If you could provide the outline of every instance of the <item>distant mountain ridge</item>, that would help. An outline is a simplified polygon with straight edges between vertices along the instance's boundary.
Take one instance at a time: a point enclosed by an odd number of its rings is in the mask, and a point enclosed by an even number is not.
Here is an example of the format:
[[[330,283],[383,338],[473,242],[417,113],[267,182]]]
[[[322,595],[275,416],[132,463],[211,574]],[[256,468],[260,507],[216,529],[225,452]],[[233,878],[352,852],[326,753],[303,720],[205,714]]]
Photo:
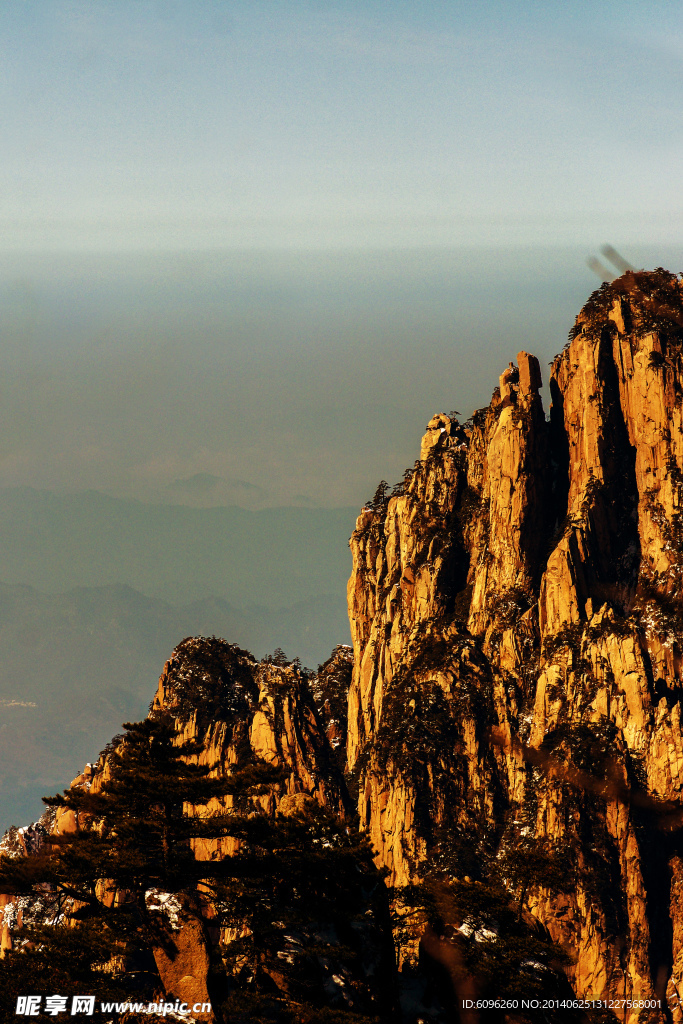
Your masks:
[[[336,644],[350,641],[344,596],[314,595],[291,606],[277,609],[254,605],[239,609],[221,597],[207,597],[178,606],[142,594],[125,584],[75,589],[63,594],[44,594],[28,586],[0,583],[0,834],[12,823],[32,818],[44,792],[63,788],[73,774],[72,763],[92,760],[124,720],[144,718],[159,667],[179,638],[190,635],[223,636],[254,651],[260,658],[280,647],[314,669]]]
[[[356,509],[316,509],[289,507],[250,511],[235,506],[201,509],[180,505],[147,504],[91,491],[62,494],[24,487],[0,489],[0,580],[12,584],[27,584],[45,592],[62,593],[78,586],[91,587],[125,583],[144,594],[181,604],[210,595],[222,597],[239,607],[255,604],[276,608],[308,600],[312,594],[338,594],[341,582],[347,577],[350,565],[347,540],[353,528]]]
[[[356,514],[354,509],[277,508],[254,512],[235,507],[200,509],[179,505],[152,505],[91,491],[63,494],[21,487],[0,489],[0,703],[0,800],[0,829],[30,816],[44,791],[63,786],[71,776],[73,760],[91,760],[124,719],[144,716],[158,668],[179,638],[192,634],[221,635],[263,656],[278,646],[315,668],[336,644],[349,642],[349,630],[342,590],[351,565],[347,540]]]
[[[63,787],[72,775],[73,762],[92,760],[124,720],[145,716],[158,668],[178,639],[188,635],[225,636],[263,656],[280,647],[314,669],[337,643],[348,643],[349,635],[344,597],[317,596],[288,608],[234,608],[224,598],[208,597],[179,607],[145,596],[125,585],[97,588],[79,588],[64,594],[45,595],[29,587],[0,583],[0,834],[12,823],[33,817],[44,792]]]

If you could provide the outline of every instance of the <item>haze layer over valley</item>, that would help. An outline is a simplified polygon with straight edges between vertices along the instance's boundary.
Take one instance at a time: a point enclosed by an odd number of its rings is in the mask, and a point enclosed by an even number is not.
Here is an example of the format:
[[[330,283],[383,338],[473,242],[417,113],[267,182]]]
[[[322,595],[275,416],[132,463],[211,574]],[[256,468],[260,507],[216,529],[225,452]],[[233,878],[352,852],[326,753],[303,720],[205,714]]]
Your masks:
[[[262,657],[279,646],[315,668],[338,642],[349,643],[349,632],[343,589],[348,570],[347,538],[354,522],[354,509],[272,509],[256,512],[233,508],[197,509],[179,506],[149,505],[90,492],[63,496],[27,488],[0,490],[0,547],[4,553],[0,593],[0,830],[30,815],[44,792],[65,785],[74,758],[91,760],[123,722],[146,714],[150,683],[171,647],[186,635],[226,636]]]

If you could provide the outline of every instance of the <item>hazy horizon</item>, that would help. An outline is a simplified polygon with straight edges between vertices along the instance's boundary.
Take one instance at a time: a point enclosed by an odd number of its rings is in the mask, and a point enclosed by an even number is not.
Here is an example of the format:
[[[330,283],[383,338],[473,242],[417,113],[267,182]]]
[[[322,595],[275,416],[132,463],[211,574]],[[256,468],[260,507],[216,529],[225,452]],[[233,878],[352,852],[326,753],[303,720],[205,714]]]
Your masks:
[[[460,410],[462,420],[488,401],[501,371],[521,348],[531,351],[542,361],[546,409],[548,363],[563,346],[576,314],[599,281],[584,263],[590,250],[573,247],[501,249],[432,249],[362,252],[243,252],[0,256],[0,487],[26,486],[62,491],[94,490],[147,502],[207,506],[274,507],[360,507],[383,477],[393,483],[417,457],[423,427],[436,411]],[[636,266],[683,267],[683,248],[620,247]]]
[[[535,351],[544,366],[562,346],[574,317],[598,282],[584,261],[608,241],[637,266],[683,268],[679,91],[683,41],[681,18],[667,0],[637,0],[619,9],[582,0],[423,4],[287,0],[245,4],[238,0],[119,0],[25,0],[1,7],[3,150],[0,184],[0,485],[100,491],[138,500],[208,505],[341,507],[362,503],[381,477],[397,479],[417,455],[420,433],[433,412],[458,408],[464,417],[487,402],[501,369],[523,348]]]

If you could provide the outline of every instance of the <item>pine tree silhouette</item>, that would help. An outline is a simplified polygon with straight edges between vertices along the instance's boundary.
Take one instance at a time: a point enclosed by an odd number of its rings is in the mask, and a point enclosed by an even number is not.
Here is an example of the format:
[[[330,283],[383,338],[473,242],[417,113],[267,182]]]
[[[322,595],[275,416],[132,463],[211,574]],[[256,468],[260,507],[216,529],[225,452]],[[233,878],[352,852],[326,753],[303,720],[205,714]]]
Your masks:
[[[215,1007],[226,1002],[225,1021],[380,1020],[363,1014],[377,1003],[365,970],[374,957],[389,985],[392,970],[380,872],[375,869],[367,839],[308,797],[289,815],[268,816],[259,811],[257,798],[282,781],[282,770],[259,761],[245,743],[237,762],[219,777],[210,777],[215,766],[195,764],[202,744],[182,740],[174,720],[164,712],[124,726],[126,733],[106,757],[103,783],[97,791],[77,786],[44,802],[75,812],[76,831],[54,836],[35,857],[0,857],[0,891],[19,899],[24,909],[24,926],[15,933],[15,947],[0,963],[0,1009],[13,1016],[18,995],[30,993],[93,994],[104,1000],[130,998],[151,1000],[164,992],[153,951],[160,948],[173,955],[173,930],[163,904],[172,907],[182,920],[192,919],[207,933],[207,907],[214,936],[209,988]],[[209,860],[197,857],[192,840],[231,839],[235,855]],[[208,814],[206,804],[224,795],[232,797],[231,806]],[[344,992],[347,978],[356,995],[347,1009]],[[222,928],[223,942],[215,944],[215,932]]]

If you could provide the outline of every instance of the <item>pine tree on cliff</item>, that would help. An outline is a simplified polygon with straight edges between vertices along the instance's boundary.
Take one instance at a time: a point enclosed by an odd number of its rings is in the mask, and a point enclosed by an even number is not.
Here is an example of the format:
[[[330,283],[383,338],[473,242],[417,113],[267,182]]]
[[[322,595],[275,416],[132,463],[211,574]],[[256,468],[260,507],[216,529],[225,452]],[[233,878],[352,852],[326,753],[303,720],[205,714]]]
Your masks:
[[[123,987],[160,988],[152,950],[170,946],[169,916],[153,897],[154,892],[173,895],[172,908],[200,919],[199,883],[211,872],[211,865],[195,858],[190,840],[225,834],[225,815],[203,816],[183,814],[184,803],[203,808],[210,800],[238,788],[250,792],[260,792],[265,781],[272,781],[274,771],[258,764],[239,780],[208,778],[212,766],[188,763],[186,759],[201,752],[201,744],[181,741],[171,717],[158,714],[141,722],[125,724],[126,736],[107,754],[107,778],[96,793],[80,787],[44,800],[48,805],[70,809],[76,815],[77,830],[52,836],[47,847],[36,857],[0,857],[0,891],[21,899],[25,925],[17,938],[27,945],[0,961],[0,1006],[10,1005],[15,987],[19,996],[29,990],[81,993],[88,985],[90,994],[114,997]],[[102,965],[115,963],[126,964],[123,972],[102,971]]]
[[[210,901],[216,914],[213,923],[233,926],[237,938],[213,953],[213,1005],[229,999],[228,1021],[347,1021],[343,988],[347,963],[358,962],[358,928],[365,929],[364,955],[375,944],[378,963],[387,955],[382,947],[380,875],[374,868],[366,840],[310,800],[288,816],[269,817],[255,811],[253,798],[267,791],[282,773],[258,761],[249,749],[222,779],[208,778],[211,766],[188,763],[187,759],[201,751],[201,744],[182,741],[171,717],[159,713],[142,722],[126,725],[126,735],[107,755],[106,779],[97,793],[76,787],[44,802],[75,812],[77,830],[52,837],[49,850],[35,857],[0,857],[0,891],[23,899],[25,927],[16,933],[19,943],[0,964],[0,1009],[14,1015],[17,996],[29,993],[94,994],[100,999],[152,998],[163,989],[153,953],[164,948],[173,955],[173,931],[164,904],[202,924],[202,908]],[[219,860],[197,860],[190,841],[227,837],[239,842],[239,853]],[[202,809],[212,798],[228,794],[234,798],[231,813],[187,813],[188,805]],[[369,990],[358,1008],[374,1006]],[[352,1011],[353,1021],[377,1020]]]
[[[389,992],[393,972],[393,951],[386,946],[387,924],[380,873],[375,869],[367,839],[311,800],[301,811],[273,821],[259,815],[242,820],[240,831],[241,853],[221,863],[225,873],[214,894],[220,920],[237,935],[221,951],[231,979],[231,993],[226,1004],[227,1019],[236,1024],[249,1024],[253,1021],[293,1022],[356,1022],[385,1019],[375,1014],[390,1003]]]

